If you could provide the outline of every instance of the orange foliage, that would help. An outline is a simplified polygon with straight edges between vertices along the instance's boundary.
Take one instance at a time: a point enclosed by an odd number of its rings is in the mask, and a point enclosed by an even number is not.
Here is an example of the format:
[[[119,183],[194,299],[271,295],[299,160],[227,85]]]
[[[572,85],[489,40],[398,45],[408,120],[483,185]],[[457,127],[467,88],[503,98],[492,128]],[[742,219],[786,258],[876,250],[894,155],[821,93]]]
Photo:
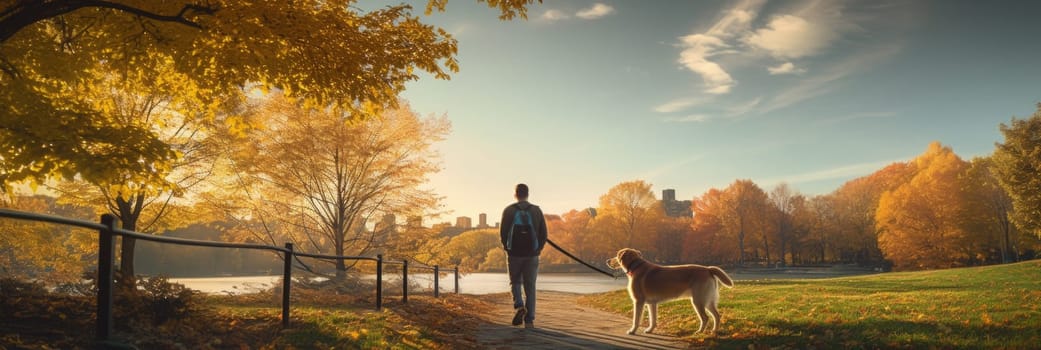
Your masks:
[[[909,182],[883,194],[879,202],[876,218],[880,232],[878,237],[879,245],[886,257],[902,268],[940,268],[960,265],[969,257],[966,248],[969,234],[964,228],[964,214],[968,208],[962,193],[964,188],[959,175],[967,169],[968,163],[959,158],[951,149],[934,142],[928,147],[927,151],[912,162],[917,170]]]
[[[712,262],[725,261],[727,257],[737,257],[736,241],[722,236],[723,225],[722,220],[724,208],[722,191],[712,188],[700,197],[694,199],[692,203],[693,219],[691,223],[691,232],[684,238],[683,260],[691,262]]]
[[[832,241],[837,252],[839,261],[856,262],[868,262],[881,260],[882,256],[877,244],[877,235],[875,219],[879,201],[883,193],[896,187],[908,181],[915,169],[913,164],[903,163],[898,162],[890,165],[868,176],[852,180],[846,183],[830,196],[832,200],[831,206],[834,211],[834,227],[836,231]]]

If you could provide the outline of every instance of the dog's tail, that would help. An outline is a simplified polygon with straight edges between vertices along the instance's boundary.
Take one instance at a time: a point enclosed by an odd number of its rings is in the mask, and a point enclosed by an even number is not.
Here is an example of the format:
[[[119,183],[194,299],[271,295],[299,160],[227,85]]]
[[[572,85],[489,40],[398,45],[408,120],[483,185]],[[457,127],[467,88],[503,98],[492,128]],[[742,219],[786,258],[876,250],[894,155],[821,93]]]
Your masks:
[[[734,285],[733,281],[722,269],[718,267],[713,266],[709,268],[710,274],[716,278],[725,286],[731,289]]]

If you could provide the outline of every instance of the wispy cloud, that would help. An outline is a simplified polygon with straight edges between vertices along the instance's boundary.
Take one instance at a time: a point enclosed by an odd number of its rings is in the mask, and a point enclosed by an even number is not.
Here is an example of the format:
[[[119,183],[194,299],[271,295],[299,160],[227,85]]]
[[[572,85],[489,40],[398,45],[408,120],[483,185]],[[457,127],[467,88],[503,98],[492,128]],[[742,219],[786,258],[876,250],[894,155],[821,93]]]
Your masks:
[[[757,97],[753,99],[741,104],[737,104],[730,107],[726,109],[726,113],[728,117],[734,117],[744,115],[756,109],[760,105],[762,101],[762,97]]]
[[[888,161],[868,162],[846,165],[825,169],[775,178],[757,180],[757,182],[768,186],[772,184],[777,184],[783,182],[791,184],[807,183],[819,181],[840,179],[851,178],[868,175],[884,167],[894,163],[907,161],[907,159],[897,159]]]
[[[868,112],[854,113],[846,115],[841,115],[818,119],[815,123],[820,125],[825,124],[833,124],[860,119],[875,119],[896,117],[898,113],[890,111],[886,112]]]
[[[722,54],[735,52],[728,41],[748,31],[751,23],[756,18],[757,13],[764,3],[764,0],[746,0],[724,12],[720,19],[706,31],[699,33],[694,33],[681,37],[679,46],[683,48],[677,61],[682,65],[702,78],[704,82],[704,92],[717,95],[729,93],[737,82],[713,57]]]
[[[848,77],[866,72],[899,53],[905,45],[898,33],[911,22],[905,12],[913,12],[906,6],[857,7],[847,8],[848,3],[816,0],[798,0],[777,6],[764,6],[765,0],[744,0],[721,10],[716,21],[709,28],[678,37],[679,56],[677,61],[683,69],[694,73],[702,83],[698,91],[689,98],[678,98],[653,108],[660,113],[678,113],[708,115],[707,120],[745,115],[760,115],[801,103],[837,90],[846,82]],[[758,97],[739,108],[688,103],[695,98],[732,103],[733,99],[722,97],[728,95],[741,96],[739,80],[746,76],[762,76],[762,69],[774,77],[789,76],[783,85],[765,84],[756,87]]]
[[[843,4],[825,1],[802,1],[786,8],[764,7],[765,0],[745,0],[722,11],[717,21],[706,30],[689,34],[681,37],[678,46],[682,48],[677,61],[685,68],[698,75],[704,82],[702,93],[718,95],[731,93],[739,83],[729,69],[721,63],[720,55],[740,55],[744,64],[757,64],[765,57],[773,63],[761,62],[770,75],[801,74],[807,71],[797,60],[819,55],[831,48],[845,34],[859,27],[843,14]],[[758,19],[769,14],[762,12],[767,9],[774,12],[764,23]],[[835,79],[819,78],[817,80],[833,81]]]
[[[726,108],[713,108],[707,113],[697,113],[682,115],[672,115],[660,119],[665,122],[676,123],[699,122],[706,122],[718,119],[733,118],[747,114],[759,107],[762,102],[762,97],[757,97],[743,102],[737,101],[733,103],[728,103]],[[671,101],[665,104],[656,107],[654,110],[660,113],[673,113],[685,110],[691,107],[702,105],[712,101],[713,99],[684,98]]]
[[[817,54],[832,44],[839,36],[839,30],[829,23],[830,19],[809,20],[797,16],[784,14],[773,17],[766,27],[758,29],[743,40],[753,47],[765,50],[774,57],[781,59],[795,59]]]
[[[785,62],[777,66],[767,68],[771,76],[772,75],[797,74],[806,72],[806,70],[802,68],[798,68],[791,62]]]
[[[670,101],[658,106],[654,107],[654,111],[661,113],[671,113],[683,110],[688,108],[706,103],[708,99],[700,98],[692,98],[689,97],[685,98],[681,98]]]
[[[572,14],[572,13],[557,9],[546,9],[539,17],[538,19],[549,22],[553,22],[567,20],[577,18],[587,20],[593,20],[601,18],[616,12],[612,6],[601,3],[596,3],[591,7],[579,10]]]
[[[691,115],[685,116],[680,116],[676,117],[676,116],[665,117],[663,120],[666,122],[704,122],[710,119],[708,115],[700,114],[695,114]]]
[[[551,21],[561,20],[570,18],[569,15],[559,10],[551,9],[544,12],[540,17],[540,18]]]
[[[718,63],[710,60],[717,50],[726,48],[729,46],[718,38],[701,34],[694,34],[681,38],[682,44],[685,48],[680,54],[679,62],[689,70],[701,76],[705,85],[705,92],[712,94],[725,94],[737,83],[728,72]]]
[[[788,88],[775,95],[762,109],[758,110],[759,113],[765,113],[786,107],[799,102],[833,91],[836,82],[852,74],[862,72],[896,55],[901,50],[901,46],[890,45],[881,47],[873,47],[855,52],[827,68],[821,73],[808,78],[799,83]]]
[[[589,8],[578,11],[576,14],[577,17],[589,20],[594,19],[600,18],[608,15],[614,12],[614,8],[608,5],[601,3],[597,3]]]

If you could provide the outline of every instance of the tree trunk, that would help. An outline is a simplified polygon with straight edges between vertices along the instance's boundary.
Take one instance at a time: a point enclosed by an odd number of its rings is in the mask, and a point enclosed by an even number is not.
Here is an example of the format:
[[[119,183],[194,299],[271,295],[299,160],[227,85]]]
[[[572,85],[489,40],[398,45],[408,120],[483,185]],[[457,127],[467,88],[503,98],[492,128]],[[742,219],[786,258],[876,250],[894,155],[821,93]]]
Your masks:
[[[335,275],[338,280],[343,280],[346,276],[346,265],[344,259],[337,259],[335,265],[336,269],[336,273]],[[335,249],[335,255],[340,256],[344,256],[344,250],[342,244],[338,244]]]
[[[743,266],[744,243],[744,233],[743,228],[739,233],[738,237],[739,243],[739,254],[738,265]]]
[[[136,279],[134,265],[134,259],[136,243],[136,239],[130,237],[122,236],[121,240],[120,263],[121,283],[131,288],[136,286]],[[136,226],[143,205],[144,195],[138,195],[133,199],[133,203],[118,196],[115,201],[119,211],[118,216],[121,221],[121,229],[129,231],[136,232]]]
[[[121,241],[120,261],[121,283],[122,283],[129,287],[134,287],[136,284],[136,280],[134,268],[134,253],[136,245],[136,239],[131,237],[122,236]],[[136,225],[136,220],[126,220],[122,222],[121,228],[128,231],[135,231]]]
[[[823,263],[826,261],[826,240],[824,230],[821,231],[820,253],[820,262]]]
[[[765,257],[767,266],[770,266],[771,263],[769,245],[768,239],[765,234],[765,232],[764,231],[763,238],[764,245],[765,251]]]
[[[1010,238],[1009,236],[1010,226],[1007,220],[1003,220],[1002,224],[1004,233],[1004,241],[1002,245],[1002,257],[1003,263],[1009,263],[1015,261],[1016,257],[1015,256],[1009,257],[1011,250]]]

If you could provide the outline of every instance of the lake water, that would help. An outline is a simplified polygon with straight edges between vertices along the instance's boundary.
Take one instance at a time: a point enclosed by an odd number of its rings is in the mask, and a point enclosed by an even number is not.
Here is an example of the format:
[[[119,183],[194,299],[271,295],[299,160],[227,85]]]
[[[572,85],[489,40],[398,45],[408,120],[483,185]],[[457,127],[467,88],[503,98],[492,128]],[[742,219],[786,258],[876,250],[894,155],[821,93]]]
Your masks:
[[[539,273],[537,285],[538,290],[546,290],[586,294],[612,291],[626,288],[627,278],[614,279],[600,274],[582,273]],[[183,284],[190,288],[209,294],[238,294],[261,291],[281,282],[281,275],[273,276],[218,277],[202,278],[170,278],[171,282]],[[876,273],[868,269],[839,267],[826,268],[746,269],[727,272],[735,281],[769,279],[807,279],[840,277]],[[474,273],[460,276],[459,286],[461,294],[487,294],[509,292],[509,285],[506,273]],[[420,288],[419,292],[429,293],[433,289],[433,274],[409,274],[409,281]],[[443,292],[454,292],[452,274],[442,275],[438,288]],[[387,281],[399,280],[401,275],[386,275]],[[366,278],[375,279],[374,274]]]
[[[543,273],[538,276],[537,285],[539,290],[546,290],[589,294],[622,289],[626,288],[627,279],[622,278],[614,279],[598,274],[585,274]],[[171,282],[183,284],[189,288],[210,294],[239,294],[253,292],[269,288],[281,282],[281,275],[277,276],[251,276],[195,278],[169,278]],[[510,291],[507,273],[473,273],[460,276],[459,285],[460,293],[473,294],[490,294]],[[428,292],[433,289],[433,274],[410,274],[409,279],[413,284],[417,284],[423,291]],[[443,292],[454,292],[454,286],[451,274],[443,275],[439,281],[439,289]],[[400,276],[385,276],[389,280],[399,280]]]

